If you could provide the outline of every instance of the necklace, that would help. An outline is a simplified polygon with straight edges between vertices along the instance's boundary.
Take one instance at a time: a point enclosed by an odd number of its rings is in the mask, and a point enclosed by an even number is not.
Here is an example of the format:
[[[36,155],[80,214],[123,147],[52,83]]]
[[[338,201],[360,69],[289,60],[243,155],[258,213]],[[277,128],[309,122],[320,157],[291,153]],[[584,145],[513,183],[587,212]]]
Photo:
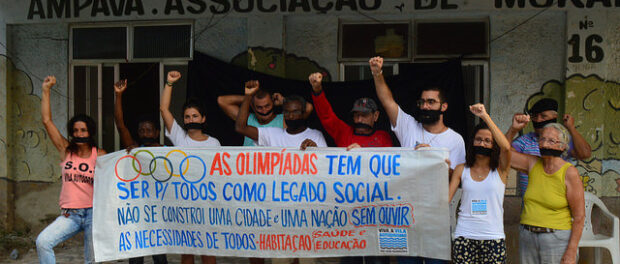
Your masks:
[[[483,174],[477,175],[479,174],[474,174],[473,170],[470,170],[470,174],[474,179],[479,181],[485,178],[488,174],[487,172],[487,174]]]
[[[424,129],[423,134],[423,141],[422,143],[430,145],[432,145],[431,143],[442,133],[436,134],[432,134],[434,133],[429,132]],[[431,137],[427,141],[427,137],[426,133],[427,133],[433,136]]]

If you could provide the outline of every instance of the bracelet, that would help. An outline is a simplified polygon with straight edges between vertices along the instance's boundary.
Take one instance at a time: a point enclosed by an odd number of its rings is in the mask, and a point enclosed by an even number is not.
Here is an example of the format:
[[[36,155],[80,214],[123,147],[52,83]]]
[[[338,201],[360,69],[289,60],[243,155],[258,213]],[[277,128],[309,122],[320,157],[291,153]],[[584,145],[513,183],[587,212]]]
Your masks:
[[[376,73],[372,73],[373,76],[378,76],[382,74],[382,69],[380,72]]]
[[[166,85],[171,86],[172,88],[173,84],[173,83],[166,81]]]

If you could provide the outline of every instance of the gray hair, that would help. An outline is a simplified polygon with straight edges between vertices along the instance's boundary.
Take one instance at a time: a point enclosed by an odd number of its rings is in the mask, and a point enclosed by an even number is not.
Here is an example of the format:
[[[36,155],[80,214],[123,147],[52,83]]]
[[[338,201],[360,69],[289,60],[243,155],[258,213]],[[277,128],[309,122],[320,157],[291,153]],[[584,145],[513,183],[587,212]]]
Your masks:
[[[569,149],[569,143],[570,143],[572,139],[570,134],[566,128],[566,127],[561,124],[557,123],[549,123],[544,126],[543,129],[548,127],[553,128],[559,132],[559,139],[565,147],[564,151],[564,155]]]

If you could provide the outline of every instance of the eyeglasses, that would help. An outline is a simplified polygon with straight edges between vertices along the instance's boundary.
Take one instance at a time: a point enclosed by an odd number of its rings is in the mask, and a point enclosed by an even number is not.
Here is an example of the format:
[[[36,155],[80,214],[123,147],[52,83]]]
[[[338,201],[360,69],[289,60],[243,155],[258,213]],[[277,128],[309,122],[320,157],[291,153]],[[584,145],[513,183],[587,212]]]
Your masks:
[[[560,141],[547,138],[542,137],[540,138],[539,138],[538,142],[540,143],[538,144],[545,143],[545,142],[551,145],[557,145],[563,143]]]
[[[419,99],[416,101],[418,106],[421,107],[425,104],[432,106],[436,104],[441,102],[434,99]]]
[[[304,113],[301,110],[287,111],[284,110],[282,113],[284,114],[282,115],[301,115]]]
[[[476,137],[475,139],[474,137],[474,144],[482,144],[491,145],[493,143],[492,140],[487,138],[487,139],[480,138]]]

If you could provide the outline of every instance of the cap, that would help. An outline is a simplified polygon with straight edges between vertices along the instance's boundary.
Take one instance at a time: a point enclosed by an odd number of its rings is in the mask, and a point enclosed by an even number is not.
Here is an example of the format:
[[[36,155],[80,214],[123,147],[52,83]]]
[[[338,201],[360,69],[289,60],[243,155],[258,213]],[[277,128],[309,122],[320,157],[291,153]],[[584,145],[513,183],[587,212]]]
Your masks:
[[[352,108],[351,112],[374,112],[378,110],[378,109],[377,105],[373,99],[364,97],[366,98],[360,98],[355,101]]]
[[[558,109],[558,103],[556,100],[549,98],[543,98],[537,102],[529,109],[529,113],[533,115],[536,114],[549,110],[557,111]]]

